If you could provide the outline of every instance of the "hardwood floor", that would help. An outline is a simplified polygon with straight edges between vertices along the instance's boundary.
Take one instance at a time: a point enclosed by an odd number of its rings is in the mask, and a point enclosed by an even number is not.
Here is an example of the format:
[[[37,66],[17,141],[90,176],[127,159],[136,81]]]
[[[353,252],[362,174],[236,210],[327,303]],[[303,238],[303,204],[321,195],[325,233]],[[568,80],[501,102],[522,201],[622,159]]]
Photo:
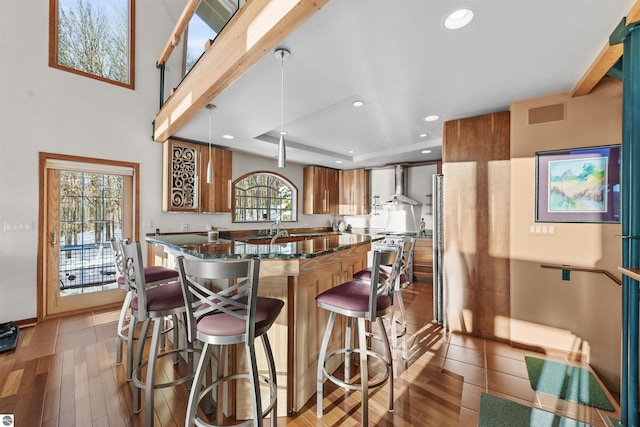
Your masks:
[[[609,426],[608,415],[619,416],[619,411],[611,413],[561,400],[533,391],[529,385],[524,358],[525,354],[561,360],[561,356],[535,353],[515,348],[508,345],[467,336],[446,334],[442,328],[431,321],[432,313],[431,284],[415,283],[403,292],[412,345],[405,361],[399,357],[398,376],[394,381],[395,410],[391,413],[386,410],[387,387],[374,391],[370,396],[370,423],[379,426],[477,426],[480,393],[487,392],[530,406],[561,414],[598,427]],[[123,365],[115,365],[116,348],[115,333],[118,310],[110,310],[51,320],[21,330],[19,345],[15,351],[0,354],[0,414],[15,414],[15,426],[137,426],[143,423],[143,414],[132,414],[132,394],[130,384],[125,381]],[[317,418],[315,399],[311,399],[299,413],[278,417],[278,426],[357,426],[360,422],[360,393],[353,392],[346,396],[343,390],[326,381],[323,418]],[[154,414],[155,426],[183,426],[188,392],[185,386],[157,390]],[[171,379],[175,368],[168,360],[161,364],[159,375]]]

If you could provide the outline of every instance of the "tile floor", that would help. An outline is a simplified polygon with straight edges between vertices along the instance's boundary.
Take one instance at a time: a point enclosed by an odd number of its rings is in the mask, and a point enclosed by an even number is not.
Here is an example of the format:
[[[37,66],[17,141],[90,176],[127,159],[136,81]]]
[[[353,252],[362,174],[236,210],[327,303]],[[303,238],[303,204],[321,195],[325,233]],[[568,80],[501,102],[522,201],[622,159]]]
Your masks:
[[[478,415],[481,393],[485,392],[529,406],[544,410],[590,424],[596,427],[611,426],[609,415],[619,419],[619,401],[607,391],[609,398],[616,408],[616,412],[609,412],[561,399],[533,390],[530,384],[524,357],[528,355],[588,368],[588,365],[568,360],[561,355],[543,354],[513,347],[508,344],[455,334],[450,334],[447,344],[442,367],[443,372],[461,377],[463,385],[459,423],[460,426],[475,426],[478,422]]]
[[[601,385],[616,408],[616,412],[609,412],[561,399],[533,390],[530,384],[524,357],[528,355],[590,369],[588,364],[569,359],[562,354],[544,353],[513,347],[508,344],[455,333],[444,333],[443,328],[432,322],[432,285],[414,283],[411,288],[413,293],[402,294],[407,308],[408,333],[414,337],[413,347],[417,352],[409,355],[401,369],[406,369],[413,363],[424,363],[427,358],[429,363],[441,368],[444,373],[463,381],[460,404],[459,427],[477,426],[481,392],[485,392],[529,406],[544,410],[590,424],[595,427],[612,426],[608,416],[620,419],[619,396],[611,394],[601,382]],[[428,308],[420,310],[415,307]]]

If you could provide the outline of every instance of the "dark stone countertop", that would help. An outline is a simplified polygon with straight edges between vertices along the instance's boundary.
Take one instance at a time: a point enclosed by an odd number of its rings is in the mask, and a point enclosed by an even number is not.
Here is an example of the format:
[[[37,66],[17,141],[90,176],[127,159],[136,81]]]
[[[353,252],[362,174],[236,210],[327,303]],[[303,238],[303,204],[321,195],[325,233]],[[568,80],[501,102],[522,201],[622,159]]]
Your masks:
[[[356,246],[370,243],[380,239],[373,236],[364,234],[336,233],[327,233],[293,234],[288,237],[280,237],[272,246],[270,242],[271,238],[265,236],[252,238],[244,238],[237,240],[220,239],[213,243],[209,243],[206,235],[191,233],[184,234],[154,235],[145,237],[148,243],[161,245],[177,254],[184,254],[203,259],[209,259],[216,258],[223,259],[252,258],[257,257],[263,259],[297,259],[311,258],[347,249]]]

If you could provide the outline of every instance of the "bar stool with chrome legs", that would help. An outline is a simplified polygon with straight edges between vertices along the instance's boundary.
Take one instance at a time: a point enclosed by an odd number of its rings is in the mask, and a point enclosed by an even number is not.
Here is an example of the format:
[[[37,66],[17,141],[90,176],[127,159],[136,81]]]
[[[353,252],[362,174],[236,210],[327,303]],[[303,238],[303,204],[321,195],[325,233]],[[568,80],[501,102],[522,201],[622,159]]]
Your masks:
[[[408,355],[408,349],[406,341],[407,335],[407,323],[405,313],[406,313],[401,291],[409,287],[412,283],[412,277],[409,272],[413,270],[413,258],[415,242],[415,237],[408,241],[405,241],[403,245],[402,262],[400,268],[400,272],[396,287],[394,287],[394,304],[400,308],[397,312],[394,308],[394,321],[393,325],[394,331],[393,333],[394,347],[397,347],[397,338],[401,337],[403,341],[401,348],[402,350],[402,357],[406,359]],[[400,324],[403,330],[397,333],[395,331],[396,322]],[[395,317],[397,313],[400,317]]]
[[[218,392],[229,380],[248,379],[251,386],[252,418],[235,426],[262,426],[262,419],[270,413],[270,424],[275,427],[277,420],[277,394],[275,365],[267,333],[276,320],[284,305],[282,300],[257,296],[260,259],[226,260],[190,260],[180,256],[178,260],[178,267],[188,313],[187,318],[188,339],[192,342],[196,340],[204,344],[191,389],[187,409],[185,426],[215,426],[219,419],[219,409],[213,416],[213,421],[200,418],[197,409],[203,399],[222,394]],[[226,367],[221,356],[221,349],[236,344],[243,344],[248,366],[248,373],[234,373],[234,367]],[[267,359],[269,378],[259,375],[254,343],[256,338],[261,338]],[[216,378],[203,385],[204,376],[213,359],[218,362]],[[269,402],[264,409],[259,385],[266,385],[269,389]],[[217,397],[216,410],[225,405]]]
[[[401,291],[411,285],[412,282],[408,271],[413,269],[413,254],[415,243],[415,237],[410,240],[402,242],[402,250],[398,277],[394,280],[393,291],[393,312],[390,326],[391,330],[392,348],[395,352],[399,347],[397,342],[398,338],[403,338],[403,343],[401,347],[403,358],[406,358],[408,350],[406,343],[407,325],[403,300]],[[371,278],[371,268],[366,268],[353,274],[354,280],[369,282]],[[378,244],[383,247],[389,244],[384,240]],[[397,331],[397,323],[402,327],[402,331]]]
[[[318,359],[317,376],[317,417],[323,416],[323,383],[324,377],[349,390],[362,390],[362,426],[368,426],[368,389],[378,387],[386,382],[388,386],[388,410],[393,412],[393,360],[389,343],[382,317],[390,312],[392,303],[389,295],[392,289],[388,280],[389,273],[382,266],[398,266],[399,248],[376,248],[373,253],[371,282],[350,281],[327,290],[316,297],[317,307],[331,311],[322,342]],[[336,349],[327,354],[329,342],[337,314],[347,317],[347,328],[345,339],[345,348]],[[366,322],[377,322],[384,347],[385,356],[368,349]],[[327,360],[340,354],[345,354],[345,380],[340,380],[326,368]],[[367,360],[369,356],[384,362],[385,371],[381,379],[369,384]],[[359,353],[360,377],[360,384],[350,382],[349,361],[351,352]],[[357,329],[359,348],[352,348],[350,340],[350,319],[357,319]]]
[[[133,342],[135,326],[135,322],[142,322],[142,327],[138,338],[139,340],[132,369],[133,397],[133,409],[137,414],[141,409],[141,389],[145,389],[145,426],[149,427],[153,426],[154,391],[158,388],[170,387],[190,381],[193,376],[193,353],[200,350],[195,350],[188,340],[185,348],[180,348],[177,321],[173,326],[173,349],[160,353],[160,341],[164,325],[164,317],[180,314],[184,316],[186,311],[180,283],[176,282],[150,288],[146,286],[140,246],[140,242],[122,242],[121,246],[124,260],[124,268],[126,283],[133,296],[131,303],[131,325],[128,332],[129,343]],[[155,376],[158,360],[163,357],[171,355],[176,356],[181,352],[185,353],[187,361],[187,371],[185,375],[165,383],[157,383]],[[148,359],[142,360],[151,320],[153,323],[153,330],[151,336]],[[142,371],[146,366],[146,378],[142,380]]]
[[[128,342],[128,329],[131,325],[130,318],[126,318],[133,298],[133,293],[127,289],[124,273],[124,260],[121,245],[122,241],[114,239],[110,240],[117,276],[117,283],[119,288],[126,291],[126,295],[121,310],[118,321],[117,330],[117,343],[116,364],[122,363],[123,343],[127,341],[127,362],[125,368],[126,378],[128,382],[131,378],[131,372],[133,361],[133,344]],[[144,268],[144,273],[146,286],[150,287],[177,281],[178,279],[178,271],[162,266],[149,266]],[[133,340],[137,340],[136,336]]]

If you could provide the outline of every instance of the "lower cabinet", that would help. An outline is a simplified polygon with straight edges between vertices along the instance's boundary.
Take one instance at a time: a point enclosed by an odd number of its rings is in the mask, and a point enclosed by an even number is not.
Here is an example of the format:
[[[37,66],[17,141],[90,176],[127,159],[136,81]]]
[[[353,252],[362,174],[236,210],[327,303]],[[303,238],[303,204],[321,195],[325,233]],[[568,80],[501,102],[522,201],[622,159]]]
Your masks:
[[[316,394],[316,378],[318,358],[322,338],[327,324],[329,312],[318,308],[315,299],[317,295],[352,278],[353,273],[367,267],[367,256],[372,244],[365,244],[336,252],[310,258],[290,259],[262,259],[260,266],[260,280],[259,295],[282,299],[285,303],[285,307],[268,333],[278,373],[278,414],[285,414],[298,411]],[[148,265],[161,265],[175,267],[175,259],[180,254],[156,244],[148,244]],[[237,417],[243,419],[250,416],[251,404],[248,399],[249,393],[244,384],[231,391],[235,404],[234,410]],[[344,318],[338,315],[331,340],[330,349],[344,347]],[[332,358],[327,366],[331,371],[336,369],[343,363],[342,356]],[[242,365],[244,357],[239,349],[230,356],[236,358],[237,365]],[[267,367],[263,356],[259,354],[258,358],[260,371],[266,371]],[[262,344],[257,344],[258,353],[262,352]]]
[[[433,246],[432,239],[428,238],[417,238],[414,248],[413,269],[414,280],[420,282],[432,282],[432,272]]]

